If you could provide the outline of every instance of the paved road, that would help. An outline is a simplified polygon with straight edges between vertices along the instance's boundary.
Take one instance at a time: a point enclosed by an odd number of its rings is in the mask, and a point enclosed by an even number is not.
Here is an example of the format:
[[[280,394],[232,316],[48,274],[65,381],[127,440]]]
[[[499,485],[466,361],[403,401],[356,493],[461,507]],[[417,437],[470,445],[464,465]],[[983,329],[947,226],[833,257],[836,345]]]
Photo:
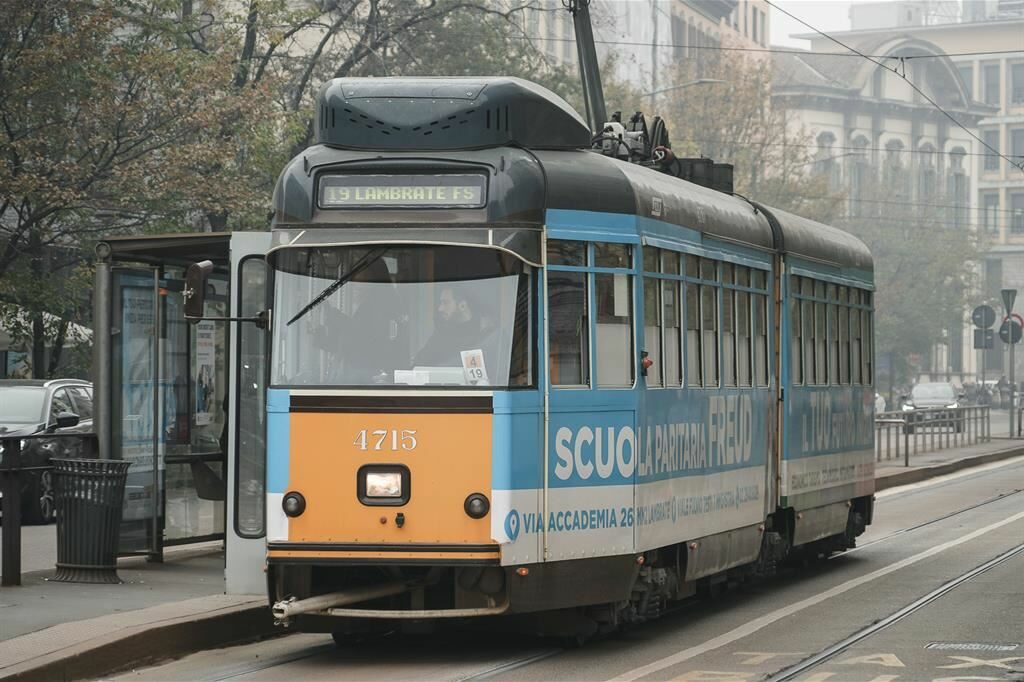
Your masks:
[[[283,680],[372,679],[376,681],[497,679],[514,680],[724,680],[738,682],[768,678],[860,632],[863,638],[789,678],[809,682],[843,682],[850,680],[1024,679],[1024,565],[1024,551],[960,585],[876,634],[862,631],[1024,542],[1024,457],[905,487],[884,491],[879,495],[875,522],[857,549],[789,574],[734,591],[716,600],[697,604],[660,620],[572,650],[561,649],[556,642],[523,637],[454,632],[419,637],[407,636],[337,649],[326,636],[298,634],[263,643],[195,654],[179,661],[125,675],[120,680]]]

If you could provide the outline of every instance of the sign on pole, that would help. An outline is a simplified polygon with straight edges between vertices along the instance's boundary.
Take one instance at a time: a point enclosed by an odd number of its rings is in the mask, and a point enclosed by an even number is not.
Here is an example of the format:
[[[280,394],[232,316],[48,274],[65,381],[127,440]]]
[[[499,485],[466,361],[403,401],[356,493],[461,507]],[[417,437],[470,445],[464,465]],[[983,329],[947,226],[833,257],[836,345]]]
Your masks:
[[[994,348],[994,333],[992,329],[974,329],[974,349],[983,350],[990,350]]]
[[[1001,341],[1005,344],[1016,344],[1020,342],[1022,337],[1022,325],[1015,315],[1005,319],[999,329],[999,334]]]
[[[1017,293],[1017,289],[1002,289],[1001,294],[1007,316],[1012,313],[1015,300]]]
[[[996,320],[996,314],[993,308],[987,305],[979,305],[972,311],[972,320],[975,326],[981,329],[987,329],[993,326]]]

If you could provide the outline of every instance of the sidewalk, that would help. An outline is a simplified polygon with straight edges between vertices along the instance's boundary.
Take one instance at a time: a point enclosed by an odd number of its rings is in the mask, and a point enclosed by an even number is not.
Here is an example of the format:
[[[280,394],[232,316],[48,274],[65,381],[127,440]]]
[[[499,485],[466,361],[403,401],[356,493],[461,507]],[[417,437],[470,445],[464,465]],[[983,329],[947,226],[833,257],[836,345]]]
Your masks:
[[[274,629],[264,595],[223,595],[224,555],[219,543],[208,543],[200,547],[167,551],[164,564],[147,563],[144,558],[120,559],[118,572],[122,585],[90,585],[52,582],[53,569],[23,573],[22,587],[0,588],[0,680],[67,680],[94,677],[144,661],[152,661],[274,634]]]
[[[265,595],[228,596],[223,594],[223,553],[218,542],[200,548],[170,551],[164,564],[149,564],[143,559],[122,559],[118,568],[123,585],[86,585],[49,582],[53,568],[24,574],[22,587],[0,589],[0,679],[29,680],[79,679],[102,676],[116,670],[279,633],[272,624]],[[904,467],[902,460],[884,460],[876,465],[876,488],[880,490],[939,476],[964,468],[1024,455],[1024,440],[1016,441],[1003,438],[979,445],[912,456],[910,467]],[[46,552],[40,551],[39,561],[49,560]],[[49,531],[37,529],[39,537]]]
[[[912,454],[909,467],[905,467],[902,458],[876,462],[875,474],[877,491],[908,484],[951,473],[966,468],[1024,455],[1024,440],[1012,440],[1006,437],[993,437],[990,442],[959,448]]]

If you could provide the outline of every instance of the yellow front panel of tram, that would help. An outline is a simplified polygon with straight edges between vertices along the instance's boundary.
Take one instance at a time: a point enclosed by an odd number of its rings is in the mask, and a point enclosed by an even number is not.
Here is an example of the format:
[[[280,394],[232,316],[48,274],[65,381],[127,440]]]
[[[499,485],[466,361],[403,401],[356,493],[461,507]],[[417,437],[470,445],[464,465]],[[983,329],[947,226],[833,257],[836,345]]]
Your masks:
[[[491,414],[395,414],[336,412],[292,412],[291,419],[290,465],[288,491],[299,491],[306,499],[306,512],[289,520],[288,543],[347,543],[396,545],[405,543],[490,544],[490,518],[473,519],[463,509],[467,497],[475,492],[491,497]],[[408,468],[407,489],[401,492],[409,499],[400,506],[379,505],[361,498],[359,477],[379,466],[382,471],[399,464]]]

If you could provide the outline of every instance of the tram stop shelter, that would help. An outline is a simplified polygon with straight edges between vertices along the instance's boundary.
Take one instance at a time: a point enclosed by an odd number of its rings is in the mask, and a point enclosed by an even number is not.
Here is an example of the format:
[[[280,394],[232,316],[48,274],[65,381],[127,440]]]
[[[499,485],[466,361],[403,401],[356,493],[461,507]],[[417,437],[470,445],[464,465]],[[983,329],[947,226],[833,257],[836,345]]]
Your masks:
[[[119,545],[120,556],[143,555],[160,562],[166,546],[221,539],[226,541],[228,593],[263,593],[265,429],[264,388],[265,332],[250,323],[204,320],[193,324],[185,321],[183,296],[186,269],[193,263],[209,259],[216,266],[207,286],[205,317],[252,316],[266,308],[266,251],[270,244],[270,232],[241,232],[112,237],[97,244],[94,298],[94,424],[102,456],[130,462]]]

